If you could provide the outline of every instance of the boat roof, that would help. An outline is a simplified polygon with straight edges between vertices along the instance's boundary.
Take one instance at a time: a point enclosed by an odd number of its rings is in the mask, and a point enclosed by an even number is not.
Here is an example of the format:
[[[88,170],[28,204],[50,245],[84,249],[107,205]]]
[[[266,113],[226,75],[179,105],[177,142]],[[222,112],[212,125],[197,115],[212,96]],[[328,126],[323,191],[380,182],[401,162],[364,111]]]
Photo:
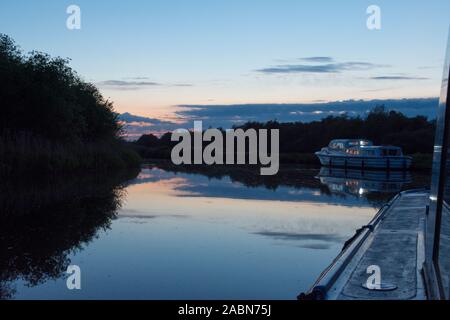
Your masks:
[[[369,149],[385,149],[400,150],[401,148],[402,147],[392,146],[374,146],[372,141],[365,139],[333,139],[335,140],[331,140],[330,144],[335,143],[341,143],[347,146],[360,147],[360,148]]]
[[[364,149],[388,149],[397,150],[401,149],[401,147],[393,146],[362,146],[359,148]]]
[[[330,141],[333,142],[362,142],[360,141],[367,142],[371,142],[370,140],[364,139],[334,139]]]
[[[330,144],[335,143],[342,143],[346,145],[352,145],[365,146],[369,146],[373,145],[372,141],[365,139],[333,139],[335,140],[331,140]]]

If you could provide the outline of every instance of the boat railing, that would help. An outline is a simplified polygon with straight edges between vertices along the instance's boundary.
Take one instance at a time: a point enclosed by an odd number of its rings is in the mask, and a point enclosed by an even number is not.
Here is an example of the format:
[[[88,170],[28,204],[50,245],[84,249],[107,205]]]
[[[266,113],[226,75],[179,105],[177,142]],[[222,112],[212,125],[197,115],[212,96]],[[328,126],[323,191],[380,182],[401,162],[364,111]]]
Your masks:
[[[367,224],[358,229],[353,237],[346,241],[342,250],[338,256],[333,261],[321,274],[309,291],[300,294],[297,298],[300,300],[324,300],[328,298],[329,292],[347,266],[353,259],[358,251],[365,242],[368,237],[373,231],[391,206],[397,200],[404,194],[414,192],[422,192],[428,190],[425,188],[402,191],[396,195],[387,203],[382,206],[372,220]]]

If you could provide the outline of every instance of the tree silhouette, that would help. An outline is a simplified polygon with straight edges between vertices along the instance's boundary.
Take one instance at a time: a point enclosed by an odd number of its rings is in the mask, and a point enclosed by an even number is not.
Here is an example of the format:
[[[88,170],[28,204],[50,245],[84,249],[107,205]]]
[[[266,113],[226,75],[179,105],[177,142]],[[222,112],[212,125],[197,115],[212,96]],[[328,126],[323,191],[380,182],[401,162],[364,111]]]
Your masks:
[[[84,81],[69,65],[69,59],[53,58],[47,54],[34,51],[25,56],[9,36],[0,34],[0,156],[0,170],[13,170],[21,166],[25,169],[33,161],[32,168],[41,160],[40,169],[79,168],[101,167],[100,162],[104,163],[105,167],[125,166],[138,163],[138,156],[121,142],[122,127],[111,102],[104,99],[96,87],[92,84]]]

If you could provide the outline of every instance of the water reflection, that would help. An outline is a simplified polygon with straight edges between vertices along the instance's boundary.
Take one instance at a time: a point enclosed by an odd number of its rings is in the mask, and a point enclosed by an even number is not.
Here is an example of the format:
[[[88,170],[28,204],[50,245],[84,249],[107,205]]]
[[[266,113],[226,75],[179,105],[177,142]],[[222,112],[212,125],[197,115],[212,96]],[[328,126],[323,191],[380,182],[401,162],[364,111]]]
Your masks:
[[[335,168],[322,167],[318,175],[321,183],[327,185],[330,190],[339,193],[344,193],[361,196],[365,194],[373,192],[390,193],[396,193],[400,192],[405,184],[410,184],[412,181],[410,172],[398,171],[397,172],[360,170],[351,170]]]
[[[414,173],[402,171],[385,171],[355,170],[323,167],[319,169],[296,166],[283,166],[276,176],[262,176],[247,167],[235,168],[218,167],[214,168],[204,167],[184,167],[174,166],[169,163],[159,163],[154,165],[147,165],[135,183],[143,183],[173,178],[172,172],[184,180],[174,188],[189,197],[212,197],[248,199],[261,199],[281,201],[302,201],[333,204],[341,204],[347,206],[371,206],[378,209],[398,192],[408,189],[429,187],[429,175],[425,172],[418,172]],[[209,179],[205,182],[201,183],[205,176]]]
[[[175,167],[167,162],[145,166],[140,172],[122,176],[81,178],[35,183],[19,183],[15,186],[3,184],[0,194],[1,215],[0,220],[0,297],[5,298],[36,298],[63,299],[80,298],[185,299],[293,299],[299,291],[304,291],[341,249],[344,242],[362,225],[368,222],[382,203],[388,200],[397,189],[377,189],[357,177],[299,167],[283,167],[277,176],[261,177],[255,169],[242,167],[238,168]],[[65,271],[69,263],[79,264],[86,275],[81,292],[69,292],[65,286]],[[401,188],[409,188],[427,179],[414,176],[401,181]],[[336,184],[363,186],[367,192],[354,194],[353,188],[335,188]]]
[[[29,287],[37,286],[52,279],[61,278],[70,263],[70,255],[82,250],[87,245],[96,238],[99,231],[109,228],[112,220],[116,218],[117,212],[121,205],[125,186],[122,181],[136,176],[138,172],[128,172],[107,177],[103,176],[67,177],[63,179],[50,179],[11,181],[2,181],[0,189],[0,299],[11,298],[15,295],[14,281],[21,279]]]

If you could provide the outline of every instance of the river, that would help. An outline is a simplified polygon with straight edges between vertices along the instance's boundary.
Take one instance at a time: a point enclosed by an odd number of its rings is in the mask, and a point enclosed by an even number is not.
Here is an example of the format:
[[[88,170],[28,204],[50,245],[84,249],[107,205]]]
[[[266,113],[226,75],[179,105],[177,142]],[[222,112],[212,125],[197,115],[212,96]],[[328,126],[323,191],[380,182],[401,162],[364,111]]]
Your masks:
[[[321,272],[341,250],[344,242],[352,236],[356,229],[369,222],[381,206],[400,190],[428,185],[428,177],[416,174],[349,171],[284,166],[276,177],[261,177],[253,170],[246,168],[231,169],[179,168],[162,163],[144,166],[139,172],[120,178],[73,178],[66,181],[40,183],[35,186],[30,182],[8,189],[10,194],[4,192],[0,202],[4,212],[0,214],[0,298],[9,299],[295,299],[297,294],[308,289]],[[81,290],[68,290],[66,284],[68,265],[78,265],[81,271]]]

